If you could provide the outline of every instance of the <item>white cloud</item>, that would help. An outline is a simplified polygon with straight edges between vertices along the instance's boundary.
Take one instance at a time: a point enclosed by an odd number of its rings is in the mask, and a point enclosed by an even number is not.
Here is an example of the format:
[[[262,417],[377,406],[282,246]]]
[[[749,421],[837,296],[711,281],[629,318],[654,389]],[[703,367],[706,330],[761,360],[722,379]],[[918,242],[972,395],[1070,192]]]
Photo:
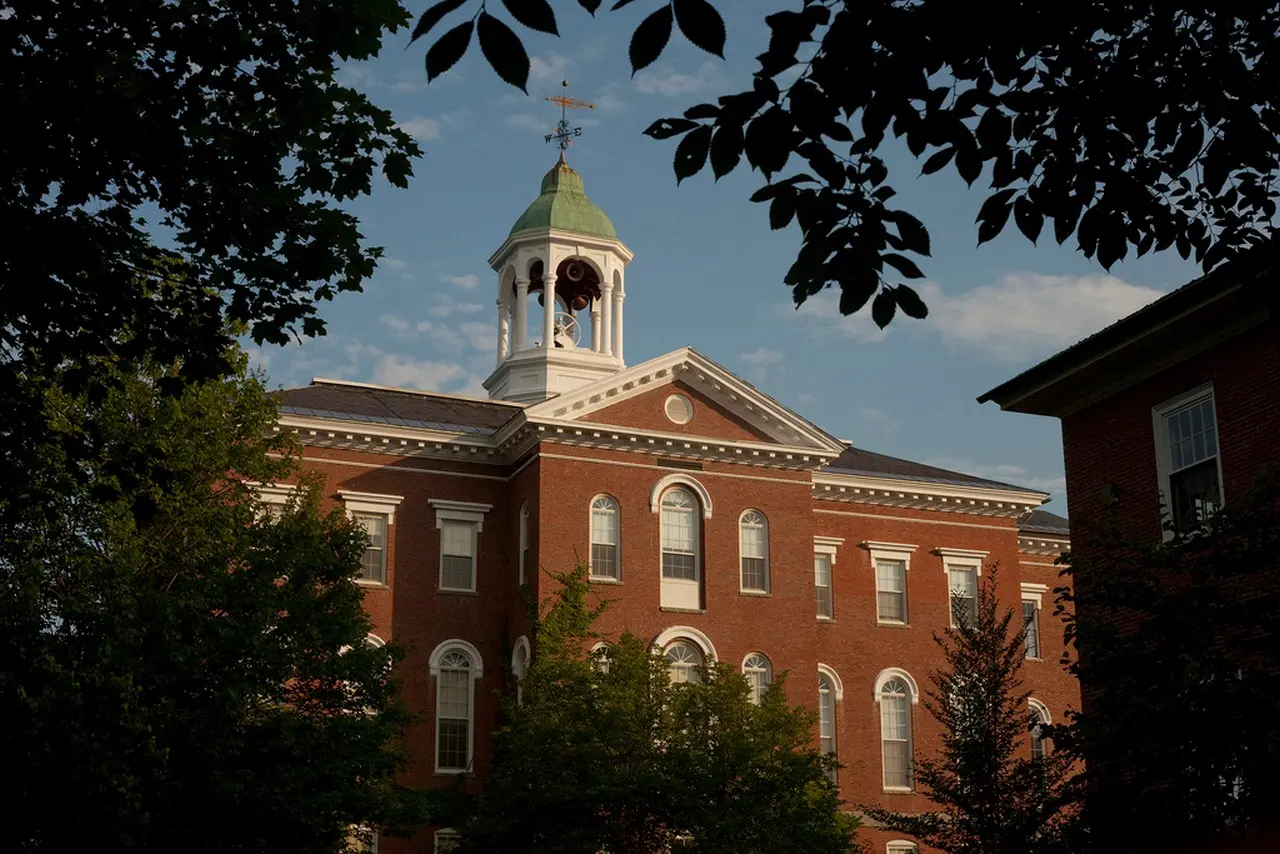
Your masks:
[[[388,256],[382,258],[379,263],[390,269],[397,270],[401,270],[407,267],[407,262],[397,258]]]
[[[860,343],[877,343],[886,339],[892,327],[881,329],[873,322],[868,307],[852,316],[844,316],[839,313],[838,292],[832,288],[810,297],[798,308],[792,303],[779,304],[775,310],[778,316],[792,321],[808,334],[817,338],[845,337]]]
[[[568,57],[552,52],[545,57],[536,56],[530,57],[530,64],[529,83],[538,85],[553,84],[559,90],[561,81],[568,76],[568,70],[577,66],[576,62]]]
[[[748,379],[755,383],[762,383],[773,378],[780,378],[784,372],[783,365],[785,361],[785,356],[782,352],[762,346],[749,353],[740,354],[739,358],[748,366],[745,372]]]
[[[371,381],[377,384],[431,391],[441,390],[442,386],[453,384],[461,380],[470,380],[470,375],[461,365],[454,363],[417,360],[407,356],[392,354],[381,354],[375,365]]]
[[[399,333],[404,333],[410,329],[410,323],[399,317],[389,313],[383,313],[378,320],[394,332]]]
[[[700,94],[719,86],[722,80],[722,73],[719,65],[711,61],[706,61],[693,73],[682,73],[667,67],[662,67],[646,69],[635,75],[634,84],[636,90],[643,94],[654,94],[666,96],[683,96]]]
[[[378,81],[376,76],[366,63],[346,63],[338,68],[336,75],[338,82],[342,85],[358,88],[369,89],[374,87]]]
[[[1035,357],[1041,357],[1075,343],[1162,296],[1159,290],[1129,283],[1111,275],[1057,276],[1026,272],[1012,272],[991,283],[951,297],[934,283],[924,283],[918,289],[931,310],[927,324],[952,346],[978,350],[1011,362],[1023,362]]]
[[[528,112],[509,114],[505,120],[505,124],[511,128],[544,135],[554,129],[554,123],[544,118]]]
[[[398,128],[418,140],[427,141],[440,139],[442,122],[436,119],[419,116],[397,124]]]
[[[472,347],[477,350],[491,352],[496,350],[497,327],[493,324],[477,322],[465,322],[458,325],[458,330],[465,336]]]
[[[478,285],[479,281],[479,277],[474,274],[454,275],[446,274],[440,276],[441,281],[466,289],[471,289]]]
[[[617,112],[626,109],[627,105],[625,101],[617,94],[613,91],[613,87],[609,87],[596,96],[594,102],[597,109],[603,112]]]
[[[478,303],[467,302],[463,303],[456,302],[450,294],[436,294],[436,305],[430,309],[430,314],[435,317],[442,318],[450,317],[456,314],[475,314],[483,310],[484,306]]]

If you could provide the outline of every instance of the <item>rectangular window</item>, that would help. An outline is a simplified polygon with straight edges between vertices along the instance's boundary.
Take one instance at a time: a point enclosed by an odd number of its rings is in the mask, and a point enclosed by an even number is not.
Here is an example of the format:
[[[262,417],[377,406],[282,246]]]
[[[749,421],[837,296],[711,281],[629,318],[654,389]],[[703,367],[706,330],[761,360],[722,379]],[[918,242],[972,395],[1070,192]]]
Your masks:
[[[904,790],[912,787],[911,771],[912,759],[910,741],[910,726],[909,701],[905,695],[885,696],[881,699],[882,728],[882,750],[885,788]]]
[[[949,566],[948,571],[951,601],[951,622],[953,627],[959,624],[959,617],[965,617],[971,626],[977,617],[977,569],[973,567]]]
[[[906,593],[906,561],[877,559],[876,564],[877,598],[877,620],[886,623],[905,624],[907,620]]]
[[[740,528],[741,572],[741,581],[742,589],[758,592],[768,592],[768,583],[766,569],[766,539],[765,530],[762,525],[752,525],[742,524]]]
[[[437,765],[440,770],[466,770],[469,765],[469,721],[471,672],[459,669],[442,669],[439,676],[438,695]]]
[[[616,580],[620,578],[618,559],[618,524],[617,512],[611,504],[606,507],[593,507],[591,514],[591,550],[590,567],[592,576]]]
[[[470,592],[476,590],[475,577],[475,551],[476,527],[473,523],[442,519],[440,523],[441,544],[440,588],[444,590],[466,591]]]
[[[1039,610],[1038,601],[1025,599],[1022,602],[1022,615],[1026,630],[1025,639],[1025,657],[1029,659],[1037,659],[1041,658],[1039,623],[1038,614]]]
[[[1221,505],[1221,486],[1219,478],[1219,452],[1213,392],[1210,390],[1159,409],[1162,458],[1160,467],[1166,472],[1167,488],[1164,498],[1176,529],[1184,532],[1193,529]]]
[[[353,513],[352,516],[363,529],[369,538],[369,543],[361,559],[360,580],[381,584],[386,584],[386,546],[387,516],[381,514]]]
[[[681,508],[668,508],[664,506],[662,510],[662,567],[663,577],[671,579],[697,580],[696,554],[696,530],[692,510]]]
[[[461,841],[461,837],[455,831],[448,829],[443,829],[435,832],[434,849],[436,854],[451,854],[457,850]]]
[[[817,554],[814,558],[816,602],[816,612],[819,619],[833,619],[832,575],[831,570],[832,565],[831,556],[826,554]]]

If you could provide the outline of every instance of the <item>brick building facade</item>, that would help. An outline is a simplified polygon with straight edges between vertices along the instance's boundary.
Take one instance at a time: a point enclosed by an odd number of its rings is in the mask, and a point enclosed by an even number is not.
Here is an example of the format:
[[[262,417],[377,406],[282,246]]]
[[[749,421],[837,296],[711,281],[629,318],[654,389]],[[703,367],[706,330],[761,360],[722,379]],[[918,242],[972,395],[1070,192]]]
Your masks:
[[[488,400],[327,380],[278,393],[282,429],[294,430],[304,445],[305,467],[324,474],[328,499],[364,520],[373,538],[361,581],[378,636],[408,648],[398,671],[407,705],[422,716],[410,738],[414,761],[407,781],[416,786],[444,786],[465,769],[482,782],[491,758],[489,742],[502,692],[515,691],[529,655],[527,618],[518,591],[526,583],[539,598],[549,592],[542,569],[559,570],[590,561],[594,590],[612,601],[600,629],[651,637],[678,677],[686,664],[713,659],[747,670],[760,681],[787,670],[790,699],[821,711],[817,738],[844,763],[838,782],[848,805],[872,803],[905,810],[924,808],[906,770],[912,757],[937,750],[937,726],[918,702],[939,659],[932,635],[950,624],[949,590],[968,586],[997,563],[1003,601],[1027,610],[1050,605],[1057,572],[1051,562],[1067,543],[1065,520],[1037,510],[1045,494],[873,453],[842,442],[688,347],[629,367],[623,362],[623,268],[631,255],[581,190],[581,179],[561,161],[543,180],[543,191],[490,262],[497,273],[500,341]],[[1061,638],[1046,619],[1026,663],[1025,680],[1043,714],[1055,720],[1078,701],[1074,682],[1060,667]],[[430,832],[415,841],[382,840],[383,852],[430,852]],[[913,850],[872,828],[863,833],[878,852]],[[530,340],[540,327],[548,348]],[[589,316],[591,341],[581,340]]]

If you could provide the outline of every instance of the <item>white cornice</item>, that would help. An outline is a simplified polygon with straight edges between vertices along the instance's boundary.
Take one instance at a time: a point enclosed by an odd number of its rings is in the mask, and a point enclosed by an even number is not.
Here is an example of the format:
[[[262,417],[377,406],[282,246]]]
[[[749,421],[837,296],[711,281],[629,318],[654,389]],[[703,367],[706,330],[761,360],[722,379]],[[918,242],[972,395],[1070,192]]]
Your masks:
[[[815,472],[813,476],[814,497],[825,500],[1000,517],[1016,518],[1050,500],[1049,494],[1033,490],[1000,489],[861,475]]]
[[[615,253],[627,264],[633,259],[634,253],[620,240],[582,234],[566,230],[546,228],[524,230],[508,236],[488,260],[488,265],[497,272],[501,272],[501,263],[516,247],[549,242],[573,245],[580,255],[582,246],[598,251],[607,251]]]

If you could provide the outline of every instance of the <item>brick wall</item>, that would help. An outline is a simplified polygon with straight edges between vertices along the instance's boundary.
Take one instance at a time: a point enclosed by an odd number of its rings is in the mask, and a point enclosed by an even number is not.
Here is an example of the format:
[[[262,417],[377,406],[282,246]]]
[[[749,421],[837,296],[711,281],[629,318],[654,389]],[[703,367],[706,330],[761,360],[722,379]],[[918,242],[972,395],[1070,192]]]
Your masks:
[[[662,432],[746,441],[770,441],[767,436],[682,382],[673,381],[586,415],[582,420],[595,423],[621,425]],[[692,418],[685,424],[676,424],[667,417],[664,406],[667,399],[673,393],[681,393],[693,403]]]

